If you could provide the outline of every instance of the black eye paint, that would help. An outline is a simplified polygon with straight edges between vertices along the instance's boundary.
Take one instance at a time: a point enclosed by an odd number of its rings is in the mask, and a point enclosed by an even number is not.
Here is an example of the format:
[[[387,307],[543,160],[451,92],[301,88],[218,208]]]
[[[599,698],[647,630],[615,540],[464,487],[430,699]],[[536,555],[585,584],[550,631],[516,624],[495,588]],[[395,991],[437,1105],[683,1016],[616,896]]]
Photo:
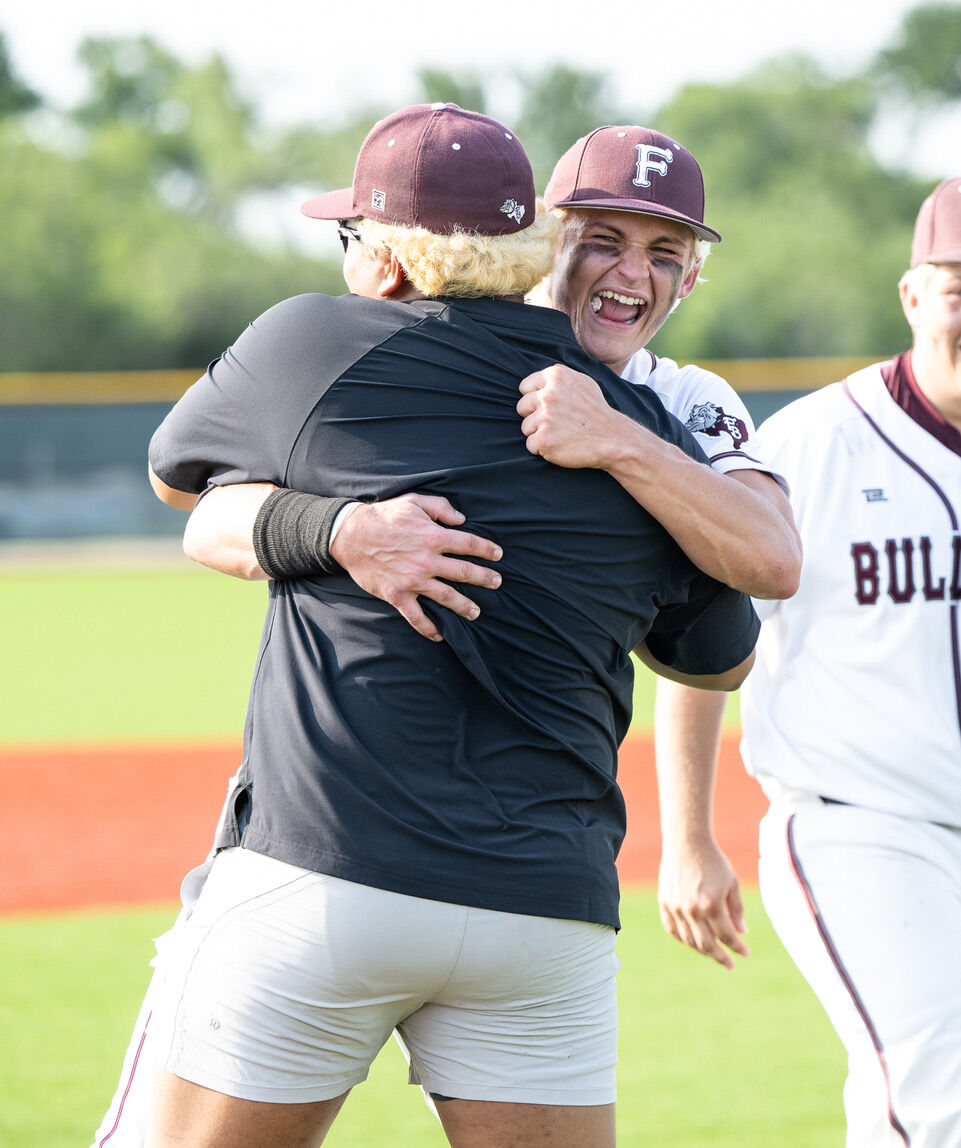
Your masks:
[[[672,283],[672,294],[676,296],[680,290],[684,276],[684,269],[682,265],[672,260],[669,267],[669,271]]]

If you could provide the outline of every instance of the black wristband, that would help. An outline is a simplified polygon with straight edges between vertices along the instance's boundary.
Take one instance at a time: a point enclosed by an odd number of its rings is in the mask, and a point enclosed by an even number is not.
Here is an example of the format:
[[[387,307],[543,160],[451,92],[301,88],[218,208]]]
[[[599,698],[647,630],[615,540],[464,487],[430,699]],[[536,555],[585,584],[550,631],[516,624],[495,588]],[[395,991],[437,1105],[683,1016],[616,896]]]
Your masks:
[[[356,500],[316,495],[285,489],[277,489],[267,496],[256,518],[253,529],[253,546],[260,566],[271,579],[293,579],[320,574],[340,573],[341,568],[330,554],[331,533],[336,516],[343,507]]]

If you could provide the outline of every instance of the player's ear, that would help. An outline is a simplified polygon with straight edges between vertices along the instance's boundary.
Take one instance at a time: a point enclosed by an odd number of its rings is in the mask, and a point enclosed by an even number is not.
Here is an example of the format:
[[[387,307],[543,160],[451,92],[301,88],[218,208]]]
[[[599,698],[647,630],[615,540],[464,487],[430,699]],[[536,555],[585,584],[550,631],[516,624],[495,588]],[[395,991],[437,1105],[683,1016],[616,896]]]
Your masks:
[[[914,276],[907,272],[901,279],[898,286],[902,308],[909,325],[914,329],[916,312],[918,307],[918,294]]]
[[[686,298],[693,290],[703,265],[703,261],[699,259],[694,262],[682,281],[677,298],[680,299]]]
[[[394,253],[389,251],[389,259],[385,259],[380,283],[377,292],[379,298],[388,298],[394,295],[408,283],[406,272]]]

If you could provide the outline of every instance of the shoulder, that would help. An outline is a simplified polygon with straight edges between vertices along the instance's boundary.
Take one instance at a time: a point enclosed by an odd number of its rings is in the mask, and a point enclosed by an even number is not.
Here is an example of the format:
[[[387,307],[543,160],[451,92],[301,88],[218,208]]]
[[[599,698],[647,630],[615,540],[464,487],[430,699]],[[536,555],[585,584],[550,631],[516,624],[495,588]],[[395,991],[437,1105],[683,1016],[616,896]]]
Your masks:
[[[809,466],[813,459],[842,445],[847,450],[853,450],[864,423],[861,401],[866,405],[873,405],[875,396],[887,394],[878,367],[872,367],[844,382],[834,382],[787,404],[764,421],[758,429],[758,438],[766,458],[780,468],[791,458]],[[852,401],[852,392],[859,396],[859,402]]]
[[[699,402],[712,401],[719,405],[741,405],[741,401],[734,390],[724,378],[695,364],[680,365],[672,359],[654,355],[645,349],[633,355],[623,373],[624,379],[635,384],[646,384],[655,392],[667,408],[678,417],[686,418],[692,406]]]
[[[738,394],[722,376],[693,363],[680,366],[673,360],[654,356],[647,383],[668,411],[675,416],[696,439],[707,455],[715,469],[721,472],[750,469],[773,473],[757,443],[754,422],[746,405]]]
[[[868,411],[887,405],[891,395],[882,373],[886,368],[894,367],[894,360],[889,360],[852,373],[845,381],[847,392],[857,405]]]
[[[251,323],[232,349],[239,356],[248,358],[255,363],[268,362],[272,371],[282,367],[295,375],[303,373],[307,376],[338,374],[375,347],[385,342],[402,329],[422,322],[425,316],[424,308],[411,303],[403,303],[348,294],[333,296],[317,293],[307,293],[286,299],[269,309]]]
[[[783,438],[800,433],[818,437],[830,437],[846,425],[860,418],[859,406],[852,400],[852,393],[868,401],[885,390],[878,366],[851,376],[848,380],[831,383],[788,403],[770,416],[758,428],[765,438]]]
[[[695,364],[688,364],[681,367],[668,360],[662,373],[660,360],[651,384],[662,397],[668,407],[692,430],[707,430],[728,420],[739,420],[746,438],[750,437],[754,426],[743,400],[724,378]]]
[[[268,309],[250,323],[250,327],[256,331],[267,332],[278,329],[289,329],[301,326],[306,330],[328,322],[333,323],[361,321],[364,315],[372,312],[379,302],[351,294],[332,296],[320,293],[305,293],[282,300]]]
[[[717,435],[722,428],[733,427],[741,432],[737,447],[742,449],[753,432],[754,426],[743,400],[723,377],[694,363],[681,366],[673,360],[652,355],[645,350],[632,357],[623,377],[634,384],[645,383],[658,397],[664,406],[693,433],[704,432]],[[647,358],[650,369],[644,372],[642,356]]]
[[[343,306],[340,298],[317,293],[310,293],[287,298],[275,304],[251,321],[235,342],[234,349],[240,353],[256,353],[259,348],[271,347],[278,341],[293,349],[301,340],[310,338],[314,332],[325,330],[335,325],[337,313],[343,313]]]
[[[253,325],[265,325],[296,321],[303,318],[314,317],[328,313],[334,314],[344,309],[345,300],[358,299],[354,296],[331,296],[320,293],[306,293],[287,298],[270,307],[253,321]]]
[[[691,434],[673,412],[668,409],[657,394],[648,386],[631,381],[590,359],[577,347],[575,355],[568,360],[568,364],[590,375],[601,387],[608,402],[614,407],[643,425],[660,437],[679,446],[694,457],[703,459],[703,451],[695,436]]]

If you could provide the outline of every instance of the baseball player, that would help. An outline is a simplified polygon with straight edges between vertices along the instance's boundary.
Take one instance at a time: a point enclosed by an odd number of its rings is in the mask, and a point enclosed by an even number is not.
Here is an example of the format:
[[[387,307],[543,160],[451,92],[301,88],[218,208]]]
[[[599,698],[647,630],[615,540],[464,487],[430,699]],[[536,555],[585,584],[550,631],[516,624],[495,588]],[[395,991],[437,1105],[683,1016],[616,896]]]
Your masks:
[[[763,622],[755,669],[742,690],[743,757],[772,803],[759,831],[762,900],[780,938],[818,996],[847,1049],[849,1070],[844,1092],[848,1148],[959,1148],[961,1136],[961,622],[961,178],[939,184],[917,216],[909,269],[900,281],[900,297],[913,337],[911,350],[785,406],[760,427],[761,450],[786,478],[805,551],[800,590],[791,601],[758,603]]]
[[[649,435],[644,444],[647,457],[659,456],[659,473],[646,492],[649,498],[662,493],[663,524],[689,533],[692,556],[732,584],[763,598],[793,592],[800,563],[797,540],[786,499],[755,450],[751,417],[734,391],[717,374],[652,355],[644,347],[681,297],[692,290],[716,232],[703,225],[703,181],[694,157],[674,140],[640,126],[608,126],[581,138],[560,160],[547,192],[562,218],[565,259],[575,286],[569,289],[565,275],[554,275],[533,294],[537,302],[550,305],[553,291],[577,317],[578,334],[586,346],[634,382],[649,386],[701,444],[717,473],[687,468],[687,459]],[[475,601],[455,585],[497,588],[499,548],[489,539],[458,529],[465,517],[440,495],[407,494],[378,503],[352,505],[339,513],[336,533],[322,539],[332,556],[362,588],[395,606],[419,633],[436,640],[441,636],[437,614],[424,604],[430,601],[471,620],[479,614]],[[188,525],[184,548],[197,561],[242,578],[266,578],[252,543],[253,524],[272,485],[248,484],[213,488],[197,505]],[[562,369],[535,378],[542,408],[528,425],[535,449],[560,461],[563,444],[560,428],[600,418],[616,441],[643,435],[642,426],[611,426],[609,406],[597,406],[593,380]],[[95,1141],[116,1148],[140,1148],[149,1100],[140,1065],[147,1054],[151,1003],[149,995],[132,1039],[117,1092]],[[717,907],[710,909],[712,942],[721,963],[732,963],[717,939],[745,955],[735,873],[718,850]],[[184,886],[186,913],[198,894],[207,868],[203,867]],[[591,259],[578,256],[581,248],[601,250],[601,278],[590,278]],[[707,780],[698,782],[701,792],[710,789],[715,759],[703,757]],[[657,163],[637,182],[640,155]],[[581,186],[593,188],[590,202],[576,206]],[[694,517],[671,520],[689,504]],[[178,503],[188,510],[195,502],[191,494]],[[584,222],[601,226],[596,233],[583,231]],[[668,491],[665,476],[674,469],[677,475]],[[177,491],[167,490],[167,500],[177,501]],[[636,300],[621,305],[614,295]]]
[[[796,589],[800,566],[800,546],[787,498],[755,447],[751,416],[725,380],[701,368],[654,356],[645,345],[681,299],[691,292],[716,232],[703,225],[704,185],[696,160],[676,141],[644,127],[626,125],[602,127],[579,140],[560,158],[546,192],[547,202],[562,219],[560,251],[550,274],[530,298],[565,309],[583,347],[632,382],[649,386],[694,435],[711,460],[712,469],[692,468],[688,459],[612,410],[591,380],[559,365],[526,379],[519,408],[531,448],[558,465],[604,467],[659,519],[697,565],[727,584],[764,599],[788,597]],[[666,930],[728,968],[750,951],[742,938],[746,930],[737,876],[714,837],[710,819],[723,698],[660,678],[655,725],[664,848],[659,883],[660,912]],[[477,606],[449,583],[453,577],[483,585],[490,568],[454,561],[448,556],[482,541],[438,526],[433,518],[403,506],[403,528],[388,520],[398,507],[361,507],[336,539],[337,557],[360,585],[395,605],[423,635],[437,639],[439,631],[418,594],[472,618]],[[194,512],[185,540],[187,553],[201,563],[242,576],[265,576],[251,548],[251,523],[269,488],[214,491]],[[710,708],[708,721],[691,721],[688,710]]]
[[[698,567],[727,584],[761,598],[786,597],[796,590],[801,553],[786,495],[753,446],[753,424],[745,405],[724,379],[693,364],[683,367],[644,348],[677,304],[692,291],[711,245],[721,237],[704,223],[704,181],[695,158],[675,140],[642,126],[604,126],[577,141],[559,160],[545,193],[546,202],[562,220],[559,253],[549,275],[528,298],[566,311],[582,347],[631,382],[650,387],[698,441],[713,466],[692,468],[684,455],[629,421],[615,418],[590,379],[563,365],[530,376],[519,409],[541,431],[530,445],[558,465],[576,438],[579,465],[606,468],[614,451],[621,456],[618,468],[637,500],[659,519]],[[443,554],[471,554],[478,541],[462,531],[434,530],[434,522],[452,526],[464,520],[455,509],[436,500],[431,506],[367,506],[358,509],[338,534],[339,561],[364,588],[396,605],[418,631],[436,639],[437,627],[416,600],[418,593],[469,618],[473,603],[436,578],[492,586],[487,567],[451,562]],[[195,560],[240,577],[265,577],[251,549],[251,523],[269,488],[220,488],[203,499],[189,525],[185,546]],[[585,425],[595,429],[589,443],[583,433]],[[180,504],[190,510],[192,497]]]
[[[217,482],[290,482],[264,501],[255,528],[263,561],[276,573],[245,729],[245,758],[203,892],[164,956],[162,1075],[150,1145],[316,1145],[393,1027],[401,1030],[417,1077],[436,1098],[449,1141],[456,1146],[613,1144],[613,931],[617,926],[614,858],[623,829],[613,758],[629,717],[630,647],[656,667],[729,690],[747,673],[757,624],[748,599],[699,572],[656,520],[607,474],[554,467],[525,449],[513,409],[521,373],[557,361],[591,373],[611,403],[698,458],[696,443],[647,390],[627,385],[578,349],[565,316],[519,306],[519,296],[546,261],[552,227],[533,207],[530,168],[520,144],[501,124],[448,105],[406,109],[375,126],[359,153],[353,187],[311,201],[309,214],[346,221],[345,277],[353,295],[289,299],[257,320],[176,406],[152,441],[151,462],[159,491],[198,493]],[[469,508],[473,528],[504,539],[503,583],[474,625],[442,614],[443,644],[424,644],[398,615],[343,576],[300,578],[304,519],[325,534],[335,507],[297,491],[337,490],[340,503],[425,487]]]

